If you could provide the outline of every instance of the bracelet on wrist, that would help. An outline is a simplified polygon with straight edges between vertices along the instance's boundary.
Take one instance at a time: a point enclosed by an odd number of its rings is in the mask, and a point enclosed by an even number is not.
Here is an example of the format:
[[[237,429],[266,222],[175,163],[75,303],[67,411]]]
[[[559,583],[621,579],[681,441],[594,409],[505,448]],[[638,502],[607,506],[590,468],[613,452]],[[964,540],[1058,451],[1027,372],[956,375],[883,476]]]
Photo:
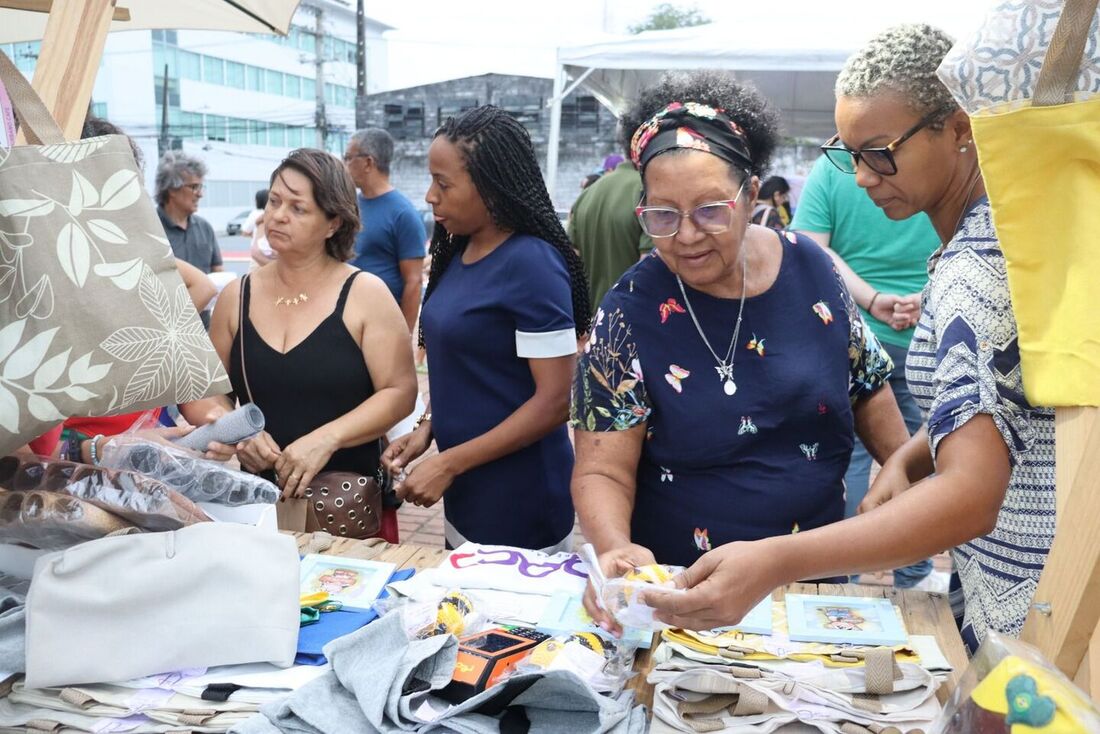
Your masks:
[[[96,434],[91,440],[89,449],[92,466],[100,466],[100,458],[98,454],[98,442],[104,438],[104,434]]]
[[[431,412],[426,412],[419,416],[414,425],[414,430],[419,429],[424,422],[431,422]]]
[[[870,312],[873,308],[875,301],[880,294],[877,290],[872,297],[867,307],[867,311]]]

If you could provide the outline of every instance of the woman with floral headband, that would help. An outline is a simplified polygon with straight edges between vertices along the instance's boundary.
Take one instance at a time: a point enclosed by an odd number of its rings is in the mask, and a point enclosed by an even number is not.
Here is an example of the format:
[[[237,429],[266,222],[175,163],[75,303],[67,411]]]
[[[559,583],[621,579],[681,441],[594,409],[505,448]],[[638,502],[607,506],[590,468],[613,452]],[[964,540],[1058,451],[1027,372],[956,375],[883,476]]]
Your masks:
[[[594,544],[608,576],[651,561],[689,565],[713,547],[734,541],[788,534],[842,520],[844,511],[843,478],[853,446],[853,427],[878,461],[884,461],[908,436],[891,391],[882,389],[893,365],[864,323],[827,255],[810,240],[750,224],[751,209],[776,141],[776,114],[756,91],[713,72],[669,77],[644,94],[623,122],[624,135],[633,133],[631,156],[643,177],[644,194],[636,212],[656,251],[627,271],[604,298],[578,369],[573,402],[576,454],[572,493],[585,537]],[[587,607],[600,622],[609,622],[588,598]]]

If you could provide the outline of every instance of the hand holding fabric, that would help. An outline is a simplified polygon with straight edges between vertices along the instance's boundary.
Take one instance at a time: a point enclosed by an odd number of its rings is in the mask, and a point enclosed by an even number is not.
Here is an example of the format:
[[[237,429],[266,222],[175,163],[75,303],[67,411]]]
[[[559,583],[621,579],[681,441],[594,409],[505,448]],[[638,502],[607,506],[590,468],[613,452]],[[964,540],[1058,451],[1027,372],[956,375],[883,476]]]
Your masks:
[[[228,461],[236,452],[236,448],[229,445],[214,441],[210,441],[203,453],[203,458],[218,461]],[[218,405],[210,410],[204,417],[200,424],[204,425],[212,423],[231,411],[222,406]]]
[[[920,317],[921,293],[916,293],[901,297],[894,307],[894,310],[890,324],[895,330],[901,331],[915,326]]]
[[[431,444],[432,436],[429,422],[425,421],[422,425],[413,431],[396,439],[389,444],[381,456],[381,461],[384,467],[396,477],[401,474],[410,463],[425,453]]]

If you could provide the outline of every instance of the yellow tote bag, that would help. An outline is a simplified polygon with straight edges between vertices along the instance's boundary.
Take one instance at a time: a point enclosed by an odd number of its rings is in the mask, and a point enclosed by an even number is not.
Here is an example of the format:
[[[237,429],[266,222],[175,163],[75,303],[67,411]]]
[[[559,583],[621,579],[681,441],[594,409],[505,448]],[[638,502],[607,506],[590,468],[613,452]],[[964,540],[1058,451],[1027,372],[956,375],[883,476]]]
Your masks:
[[[1017,323],[1025,394],[1033,406],[1100,406],[1100,21],[1095,0],[1031,0],[1023,3],[1000,3],[974,38],[956,45],[939,69],[939,75],[971,117],[975,142],[993,213],[993,219],[1006,261],[1010,291]]]

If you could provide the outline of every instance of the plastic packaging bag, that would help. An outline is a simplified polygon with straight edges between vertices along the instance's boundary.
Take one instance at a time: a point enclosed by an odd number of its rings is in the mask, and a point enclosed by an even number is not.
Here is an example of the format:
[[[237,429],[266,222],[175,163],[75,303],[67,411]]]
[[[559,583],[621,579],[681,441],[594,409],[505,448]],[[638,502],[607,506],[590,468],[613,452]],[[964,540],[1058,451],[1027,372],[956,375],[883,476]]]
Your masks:
[[[92,504],[63,493],[35,490],[15,493],[0,489],[0,543],[21,543],[45,550],[61,550],[80,543],[132,528],[133,524]]]
[[[930,730],[935,734],[1006,734],[1023,731],[1054,734],[1100,734],[1100,713],[1086,695],[1076,687],[1058,670],[1029,645],[991,631],[973,658],[943,712]]]
[[[210,519],[204,512],[188,499],[155,479],[131,472],[114,470],[50,458],[9,456],[0,459],[0,488],[14,492],[22,492],[35,490],[64,493],[89,503],[129,521],[141,529],[154,531],[173,530]]]
[[[598,591],[605,608],[623,627],[653,631],[665,630],[669,627],[655,618],[653,608],[643,603],[641,598],[644,591],[660,588],[676,593],[673,578],[684,570],[683,567],[660,564],[652,564],[639,567],[621,577],[608,579]]]
[[[217,462],[206,460],[193,453],[180,448],[150,441],[133,434],[127,434],[110,438],[104,446],[102,464],[113,469],[134,471],[153,477],[194,502],[210,502],[230,506],[260,503],[271,504],[276,502],[280,493],[273,483],[254,475],[231,469]]]
[[[459,637],[479,632],[486,627],[489,617],[484,602],[475,595],[456,589],[451,589],[433,598],[414,600],[407,597],[392,595],[378,600],[372,608],[381,616],[399,613],[404,628],[410,639],[423,639],[442,634],[452,634]]]
[[[620,690],[625,682],[634,675],[628,662],[625,668],[616,664],[621,653],[616,643],[590,632],[556,635],[542,642],[533,649],[528,657],[516,667],[516,674],[562,670],[572,672],[599,692],[611,692]],[[633,647],[629,654],[632,663]]]

